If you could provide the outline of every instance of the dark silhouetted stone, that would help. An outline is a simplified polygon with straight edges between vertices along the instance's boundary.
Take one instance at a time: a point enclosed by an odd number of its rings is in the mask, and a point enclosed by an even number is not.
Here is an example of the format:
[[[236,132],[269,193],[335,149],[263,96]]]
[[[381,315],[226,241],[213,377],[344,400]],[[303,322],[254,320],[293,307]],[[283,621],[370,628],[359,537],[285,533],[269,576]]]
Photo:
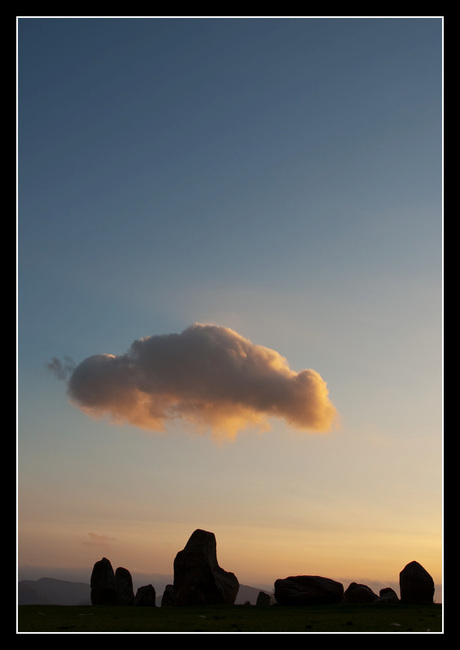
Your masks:
[[[239,582],[234,574],[223,570],[218,564],[216,550],[216,539],[213,533],[198,529],[194,531],[183,550],[178,552],[174,561],[174,605],[195,605],[234,604],[239,588]]]
[[[270,595],[265,592],[261,591],[260,591],[257,598],[256,602],[256,606],[270,606],[271,602],[271,600]]]
[[[375,601],[379,597],[368,586],[354,582],[352,582],[344,593],[344,602],[349,603],[370,603]]]
[[[111,563],[107,558],[102,558],[100,561],[96,562],[93,568],[90,584],[91,590],[91,601],[93,605],[114,605],[118,604],[118,597],[116,589],[115,577]]]
[[[151,584],[139,587],[136,593],[134,600],[134,606],[151,607],[156,607],[156,593],[154,588]]]
[[[165,589],[162,597],[161,604],[162,607],[175,605],[174,604],[174,586],[170,584],[169,584],[165,586]]]
[[[392,588],[388,587],[380,590],[378,600],[377,598],[376,603],[398,603],[399,599],[395,591]]]
[[[434,595],[434,583],[432,577],[418,562],[414,561],[405,566],[400,573],[399,577],[401,598],[401,602],[413,604],[432,604]]]
[[[128,570],[122,567],[118,567],[115,572],[115,583],[119,601],[119,605],[132,605],[134,600],[134,596],[132,576]]]
[[[343,601],[344,591],[342,584],[331,579],[318,576],[292,576],[284,579],[279,579],[275,581],[275,596],[276,602],[280,605],[312,605],[335,604]]]

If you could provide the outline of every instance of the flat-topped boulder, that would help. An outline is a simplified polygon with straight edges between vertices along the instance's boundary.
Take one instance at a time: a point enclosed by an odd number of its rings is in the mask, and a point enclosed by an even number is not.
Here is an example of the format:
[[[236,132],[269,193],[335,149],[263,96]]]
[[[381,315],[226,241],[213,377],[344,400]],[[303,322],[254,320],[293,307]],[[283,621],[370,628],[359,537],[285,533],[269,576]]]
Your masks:
[[[344,589],[342,584],[331,579],[319,576],[299,575],[301,576],[291,576],[284,579],[279,579],[274,582],[275,590],[274,594],[277,604],[282,605],[323,605],[339,603],[343,601],[344,593]]]

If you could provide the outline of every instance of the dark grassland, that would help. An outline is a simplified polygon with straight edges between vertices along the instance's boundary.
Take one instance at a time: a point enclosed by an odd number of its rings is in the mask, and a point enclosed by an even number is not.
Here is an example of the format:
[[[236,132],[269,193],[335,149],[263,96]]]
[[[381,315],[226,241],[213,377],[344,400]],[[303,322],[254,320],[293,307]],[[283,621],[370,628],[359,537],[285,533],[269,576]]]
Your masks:
[[[18,632],[55,632],[60,633],[117,632],[121,633],[182,632],[194,633],[209,632],[298,632],[347,632],[351,633],[362,632],[442,632],[442,605],[349,605],[342,604],[331,606],[287,607],[277,606],[266,607],[244,606],[169,607],[157,608],[128,607],[60,606],[25,605],[18,607]]]

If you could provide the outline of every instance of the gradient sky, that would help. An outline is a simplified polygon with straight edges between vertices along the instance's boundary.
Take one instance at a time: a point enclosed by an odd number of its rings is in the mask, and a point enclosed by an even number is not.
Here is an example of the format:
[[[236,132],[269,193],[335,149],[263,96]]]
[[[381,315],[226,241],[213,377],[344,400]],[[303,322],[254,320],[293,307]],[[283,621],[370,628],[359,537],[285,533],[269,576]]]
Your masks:
[[[18,18],[18,566],[89,569],[103,556],[135,572],[171,574],[173,559],[197,527],[215,532],[219,564],[245,584],[264,586],[289,575],[314,574],[342,580],[397,582],[400,570],[413,559],[422,564],[440,587],[442,580],[442,18],[299,18]],[[283,418],[272,419],[269,432],[248,428],[229,441],[194,432],[179,418],[162,433],[93,418],[69,401],[65,385],[46,367],[50,360],[70,358],[77,364],[96,354],[124,355],[135,340],[183,331],[196,322],[218,325],[283,356],[294,373],[311,368],[323,377],[340,424],[323,433],[298,431]]]

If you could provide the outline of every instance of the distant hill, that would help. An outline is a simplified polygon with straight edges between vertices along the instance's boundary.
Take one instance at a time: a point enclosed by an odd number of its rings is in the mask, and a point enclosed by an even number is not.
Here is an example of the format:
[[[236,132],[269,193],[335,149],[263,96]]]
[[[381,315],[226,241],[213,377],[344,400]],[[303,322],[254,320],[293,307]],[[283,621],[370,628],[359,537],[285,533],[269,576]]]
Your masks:
[[[259,594],[262,590],[266,594],[271,595],[269,591],[262,589],[244,585],[240,585],[235,604],[243,604],[249,602],[253,605],[255,605]]]
[[[70,606],[91,605],[90,590],[90,584],[82,582],[75,582],[50,578],[41,578],[37,580],[20,580],[18,583],[18,605],[30,605],[34,604],[43,605],[66,605]],[[260,589],[244,585],[240,586],[235,604],[243,604],[247,602],[255,605]],[[158,606],[160,605],[163,592],[163,588],[159,588],[153,584],[156,590]]]
[[[73,582],[49,578],[41,578],[37,580],[22,580],[18,582],[18,605],[34,604],[75,605],[86,605],[91,604],[90,595],[90,585],[82,582]]]

